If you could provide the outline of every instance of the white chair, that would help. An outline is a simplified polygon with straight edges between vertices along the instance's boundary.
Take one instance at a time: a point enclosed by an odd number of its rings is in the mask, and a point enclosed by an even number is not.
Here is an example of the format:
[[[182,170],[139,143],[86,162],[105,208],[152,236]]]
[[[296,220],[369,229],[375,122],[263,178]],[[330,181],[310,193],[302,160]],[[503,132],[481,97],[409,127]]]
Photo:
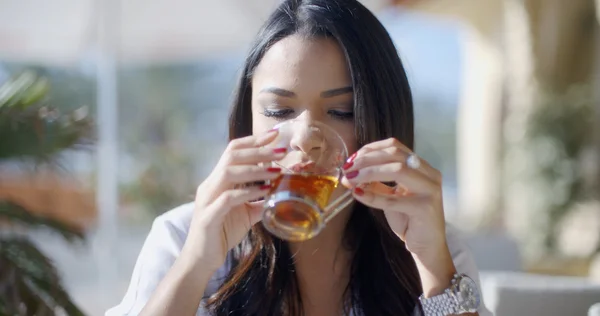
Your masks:
[[[548,316],[579,315],[589,315],[600,316],[599,311],[600,307],[595,306],[591,309],[592,304],[597,303],[600,297],[600,284],[584,278],[550,276],[510,272],[486,272],[481,272],[482,294],[487,307],[497,316],[542,315]]]
[[[470,248],[476,263],[480,271],[512,271],[517,272],[522,271],[521,262],[521,255],[516,241],[511,238],[507,235],[503,233],[486,233],[480,232],[467,237],[466,241]]]
[[[600,316],[600,302],[591,306],[588,312],[588,316]]]

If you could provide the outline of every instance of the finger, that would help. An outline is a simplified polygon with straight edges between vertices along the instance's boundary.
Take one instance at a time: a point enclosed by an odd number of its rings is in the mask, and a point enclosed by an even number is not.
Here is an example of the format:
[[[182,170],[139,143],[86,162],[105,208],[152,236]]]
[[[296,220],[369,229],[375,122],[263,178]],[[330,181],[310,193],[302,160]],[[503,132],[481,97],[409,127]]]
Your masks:
[[[357,185],[350,184],[348,180],[344,181],[342,178],[342,183],[347,189],[359,188],[363,190],[367,190],[375,192],[379,194],[395,194],[398,190],[398,186],[392,186],[379,182],[361,183]]]
[[[369,207],[382,210],[402,213],[410,217],[415,216],[419,211],[427,206],[427,198],[416,196],[403,197],[391,195],[382,195],[369,191],[356,189],[352,191],[355,199]]]
[[[360,169],[368,166],[394,162],[401,162],[405,161],[409,154],[405,153],[400,149],[396,147],[386,147],[386,148],[363,153],[363,154],[347,162],[343,167],[346,172]]]
[[[235,189],[226,191],[219,196],[210,206],[207,210],[207,215],[212,217],[215,219],[219,218],[222,219],[232,208],[250,201],[255,200],[266,195],[272,187],[268,185],[262,185],[264,186],[245,187],[247,188]]]
[[[220,182],[225,182],[231,184],[244,184],[261,181],[272,180],[276,178],[281,175],[281,168],[273,167],[266,167],[254,165],[240,165],[236,166],[231,166],[225,167],[223,172],[221,176],[222,178]]]
[[[230,141],[228,145],[227,150],[233,150],[246,148],[259,147],[263,146],[273,141],[278,133],[279,132],[275,129],[271,130],[264,134],[247,136]]]
[[[401,148],[396,146],[392,146],[381,149],[369,151],[357,156],[353,160],[348,162],[344,165],[345,169],[345,173],[351,172],[369,166],[383,164],[393,162],[400,162],[405,163],[412,152],[407,152]],[[441,173],[436,169],[431,166],[428,162],[421,158],[420,159],[420,164],[419,168],[415,169],[422,173],[436,183],[441,184],[442,180]]]
[[[286,148],[266,148],[263,147],[259,148],[248,148],[233,150],[229,151],[225,153],[225,160],[229,165],[257,164],[263,162],[269,162],[276,161],[280,160],[284,158],[286,154]]]
[[[404,164],[397,162],[379,165],[371,166],[349,172],[346,173],[342,179],[342,184],[352,187],[362,183],[379,182],[396,182],[406,188],[409,192],[419,194],[432,194],[440,187],[430,179],[418,171],[407,167]]]
[[[359,185],[359,187],[366,191],[370,191],[378,194],[385,195],[389,195],[396,194],[398,189],[397,187],[390,186],[380,182],[373,182],[363,185]]]
[[[396,147],[408,154],[412,152],[412,150],[406,146],[396,139],[394,138],[389,138],[387,139],[373,142],[366,145],[362,147],[359,151],[364,151],[364,153],[380,150],[390,147]]]

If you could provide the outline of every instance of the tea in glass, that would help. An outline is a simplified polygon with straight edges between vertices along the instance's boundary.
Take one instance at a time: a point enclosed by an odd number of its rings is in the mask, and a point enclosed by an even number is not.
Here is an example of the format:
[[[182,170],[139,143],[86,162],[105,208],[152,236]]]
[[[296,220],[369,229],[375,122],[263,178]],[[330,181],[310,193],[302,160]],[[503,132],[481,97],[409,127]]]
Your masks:
[[[307,122],[296,120],[283,123],[277,127],[279,131],[278,135],[271,145],[275,148],[287,147],[288,152],[282,160],[272,162],[272,166],[283,169],[282,175],[270,182],[272,188],[265,200],[263,217],[262,221],[265,228],[279,238],[291,241],[300,241],[309,239],[318,234],[329,220],[352,201],[352,196],[348,191],[335,201],[330,201],[339,185],[342,174],[341,168],[348,155],[346,147],[342,139],[334,130],[320,122]]]
[[[318,232],[321,225],[322,225],[323,213],[334,191],[337,187],[339,182],[337,177],[328,175],[302,174],[284,174],[273,181],[273,187],[277,192],[266,202],[269,204],[268,213],[264,218],[269,221],[269,226],[275,226],[277,230],[282,231],[287,235],[286,239],[297,240],[304,240],[312,238],[314,233]]]

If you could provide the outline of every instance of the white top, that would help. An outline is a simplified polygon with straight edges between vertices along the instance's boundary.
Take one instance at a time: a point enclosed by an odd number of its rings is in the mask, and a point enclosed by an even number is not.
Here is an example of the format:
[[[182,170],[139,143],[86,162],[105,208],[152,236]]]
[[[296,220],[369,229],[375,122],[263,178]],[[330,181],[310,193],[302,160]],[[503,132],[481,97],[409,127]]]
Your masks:
[[[178,207],[156,218],[142,248],[134,268],[133,274],[127,291],[121,303],[105,312],[105,316],[129,316],[138,315],[151,296],[158,284],[168,271],[180,253],[186,239],[193,212],[193,202]],[[459,273],[467,273],[480,287],[479,273],[472,256],[466,244],[461,238],[457,229],[447,224],[447,241],[456,268]],[[219,285],[218,280],[222,280],[229,270],[229,264],[226,263],[213,277],[206,290],[205,296],[215,291]],[[493,315],[485,308],[482,302],[479,312],[480,316],[489,316]],[[196,316],[209,315],[201,306],[197,311]]]

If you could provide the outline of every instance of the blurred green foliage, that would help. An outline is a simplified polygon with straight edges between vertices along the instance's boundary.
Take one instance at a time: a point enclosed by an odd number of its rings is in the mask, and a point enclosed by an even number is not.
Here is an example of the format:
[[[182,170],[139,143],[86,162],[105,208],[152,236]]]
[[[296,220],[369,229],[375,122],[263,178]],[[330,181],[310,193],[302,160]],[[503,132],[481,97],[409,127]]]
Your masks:
[[[537,226],[543,236],[545,245],[550,251],[556,251],[558,227],[565,215],[578,203],[598,199],[598,183],[596,173],[597,169],[593,167],[598,161],[587,162],[597,156],[597,147],[595,134],[598,130],[595,126],[596,118],[593,88],[589,85],[583,84],[571,87],[567,92],[559,94],[548,91],[543,92],[536,107],[529,118],[524,145],[532,162],[525,176],[530,178],[528,182],[535,186],[535,190],[542,198],[543,204],[540,208],[538,215],[541,223],[547,224]],[[592,166],[591,170],[585,169]]]
[[[31,72],[23,72],[4,83],[0,88],[0,161],[3,165],[16,163],[20,166],[37,168],[43,165],[56,165],[62,152],[68,149],[76,149],[93,143],[93,123],[87,114],[88,109],[82,108],[72,111],[66,111],[49,105],[46,98],[50,87],[48,79]],[[61,283],[59,275],[52,263],[22,232],[27,229],[47,229],[60,235],[70,242],[83,239],[83,232],[52,219],[40,216],[10,200],[0,200],[0,226],[3,230],[0,239],[0,315],[54,315],[64,313],[68,315],[83,315],[82,311],[74,303]]]

